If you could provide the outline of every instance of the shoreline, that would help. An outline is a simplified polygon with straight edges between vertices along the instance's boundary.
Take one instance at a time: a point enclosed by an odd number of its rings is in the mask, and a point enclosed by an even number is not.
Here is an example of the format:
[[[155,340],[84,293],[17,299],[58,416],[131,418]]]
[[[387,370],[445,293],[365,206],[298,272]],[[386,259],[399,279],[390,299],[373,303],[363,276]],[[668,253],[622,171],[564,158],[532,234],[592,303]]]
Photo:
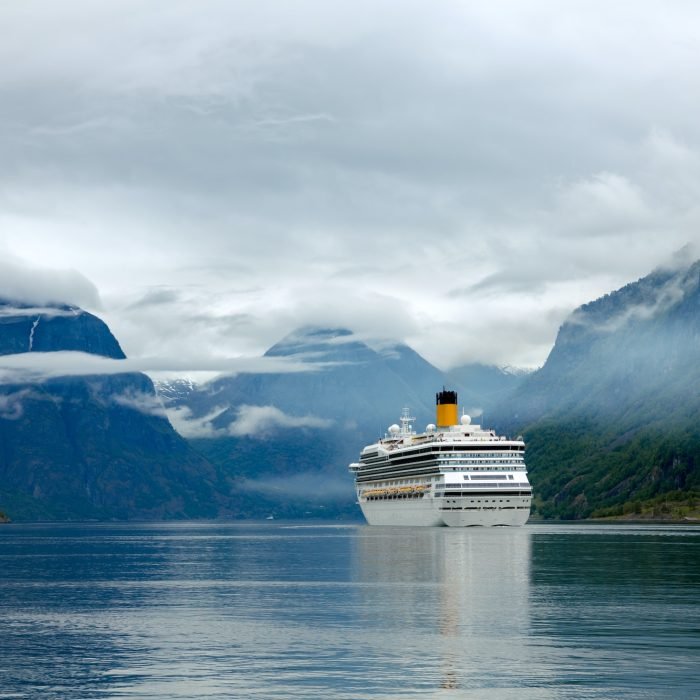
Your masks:
[[[242,525],[249,524],[272,524],[266,519],[257,518],[215,519],[191,519],[145,520],[141,519],[129,520],[99,520],[95,519],[77,520],[26,520],[14,521],[3,513],[0,517],[0,525],[7,524],[34,525],[69,525],[83,524],[120,526],[133,524],[148,525],[158,525],[194,523],[215,525],[232,524]],[[576,519],[571,520],[532,518],[527,521],[526,525],[572,525],[576,524],[647,525],[683,525],[700,526],[700,518],[687,517],[683,518],[646,518],[623,516],[609,516],[611,517]],[[331,524],[338,525],[361,525],[365,524],[363,520],[353,519],[282,518],[273,520],[274,524],[301,522],[323,525]]]
[[[683,518],[629,518],[622,515],[617,517],[593,518],[586,519],[586,522],[602,523],[607,522],[619,524],[650,524],[661,525],[665,524],[674,525],[700,525],[700,518],[691,518],[687,517]]]
[[[591,518],[587,518],[574,520],[550,519],[537,519],[529,520],[527,524],[603,524],[642,525],[646,524],[653,525],[696,525],[700,526],[700,518],[639,518],[641,517],[632,518],[625,516],[609,516],[611,517]]]

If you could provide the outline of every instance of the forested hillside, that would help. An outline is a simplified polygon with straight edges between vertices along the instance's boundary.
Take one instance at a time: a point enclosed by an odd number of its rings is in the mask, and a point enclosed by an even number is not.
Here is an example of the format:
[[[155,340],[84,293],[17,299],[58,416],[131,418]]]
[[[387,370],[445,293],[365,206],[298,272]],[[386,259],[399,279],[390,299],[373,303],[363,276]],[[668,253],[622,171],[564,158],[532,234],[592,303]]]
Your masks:
[[[700,262],[679,270],[660,270],[576,310],[561,328],[554,347],[543,368],[526,379],[513,395],[494,411],[499,429],[523,432],[528,446],[528,462],[537,496],[535,512],[545,517],[579,518],[597,515],[669,511],[680,517],[692,513],[700,487]]]

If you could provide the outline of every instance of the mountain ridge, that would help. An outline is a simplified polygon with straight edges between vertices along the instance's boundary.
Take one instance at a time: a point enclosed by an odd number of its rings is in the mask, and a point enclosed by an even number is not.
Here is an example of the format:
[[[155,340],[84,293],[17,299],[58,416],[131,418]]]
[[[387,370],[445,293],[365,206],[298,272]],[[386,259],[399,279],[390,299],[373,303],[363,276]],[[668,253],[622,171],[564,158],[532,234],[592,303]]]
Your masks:
[[[547,517],[587,517],[620,511],[639,503],[675,493],[674,498],[700,491],[700,439],[697,428],[700,412],[700,261],[678,269],[660,269],[576,309],[562,326],[546,363],[491,412],[498,430],[522,430],[528,445],[528,462],[535,488],[537,511]]]
[[[30,352],[80,351],[114,359],[125,359],[125,355],[117,340],[102,320],[90,313],[72,305],[38,306],[0,298],[0,355],[16,354]]]
[[[30,383],[6,379],[0,386],[0,508],[15,520],[38,519],[113,519],[214,516],[226,510],[226,501],[215,486],[218,476],[213,467],[173,430],[159,403],[151,380],[141,373],[127,372],[118,374],[57,377]],[[35,352],[78,351],[122,360],[125,356],[119,344],[102,320],[76,307],[35,307],[6,301],[0,305],[0,355]]]
[[[285,507],[283,489],[298,492],[297,484],[302,476],[308,483],[309,500],[297,500],[296,513],[308,513],[310,501],[330,512],[358,515],[351,475],[347,468],[363,446],[382,436],[389,425],[397,421],[403,406],[409,406],[416,419],[417,430],[435,421],[434,394],[451,379],[404,343],[380,342],[372,346],[348,329],[308,327],[295,330],[273,345],[264,355],[271,357],[284,356],[314,365],[314,372],[251,374],[220,378],[194,390],[186,383],[162,385],[159,389],[175,426],[185,410],[192,426],[201,431],[201,420],[205,419],[209,428],[207,437],[191,437],[194,445],[225,473],[240,490],[252,493],[249,502],[250,513],[260,515],[258,484],[276,485],[275,499],[263,506],[266,514],[272,506]],[[491,376],[488,372],[482,386],[488,385]],[[263,492],[272,496],[270,488]]]

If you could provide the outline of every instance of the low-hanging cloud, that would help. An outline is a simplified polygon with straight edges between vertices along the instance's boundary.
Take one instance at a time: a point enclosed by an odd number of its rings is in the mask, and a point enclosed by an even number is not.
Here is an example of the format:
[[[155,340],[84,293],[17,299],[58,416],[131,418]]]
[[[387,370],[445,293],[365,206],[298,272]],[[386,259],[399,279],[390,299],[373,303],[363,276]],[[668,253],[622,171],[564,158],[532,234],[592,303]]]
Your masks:
[[[339,500],[354,499],[355,494],[351,479],[330,476],[321,472],[307,471],[287,476],[279,475],[254,479],[247,478],[237,481],[237,488],[246,491],[263,493],[268,495],[274,493],[286,498],[293,498],[298,497],[308,501],[310,497],[320,500]]]
[[[17,420],[23,416],[24,412],[24,401],[37,396],[31,389],[22,389],[22,390],[6,394],[0,394],[0,419],[7,420]]]
[[[91,354],[74,351],[59,351],[46,353],[30,352],[0,356],[0,384],[35,383],[58,377],[121,374],[132,372],[181,372],[200,371],[217,372],[223,374],[252,373],[287,373],[321,371],[329,363],[302,362],[296,359],[281,357],[210,358],[164,357],[113,359]]]
[[[0,261],[0,299],[42,306],[52,303],[70,304],[98,310],[101,306],[100,296],[95,285],[82,274],[75,270],[52,269],[34,266],[16,259],[7,258]],[[54,316],[60,312],[54,310]]]
[[[311,415],[301,416],[293,416],[286,414],[274,406],[269,405],[263,406],[241,405],[237,410],[236,420],[228,428],[228,433],[233,436],[250,436],[263,435],[279,428],[328,428],[333,424],[332,420]]]
[[[29,316],[40,316],[45,318],[68,317],[74,317],[81,314],[81,310],[75,307],[70,308],[61,308],[53,306],[14,306],[4,303],[0,305],[0,318],[5,318]]]
[[[264,438],[279,429],[304,428],[325,429],[333,426],[333,421],[312,415],[300,416],[292,416],[271,405],[261,406],[241,405],[236,408],[235,417],[228,425],[215,427],[215,422],[229,407],[216,407],[204,416],[195,416],[187,406],[167,407],[167,414],[173,427],[183,436],[189,438],[253,437]]]
[[[629,323],[637,321],[645,321],[665,312],[683,300],[687,294],[697,287],[700,282],[697,269],[694,274],[684,275],[682,266],[679,270],[658,287],[652,287],[646,297],[636,303],[625,304],[618,313],[610,316],[606,315],[600,319],[594,314],[589,313],[586,307],[578,309],[567,319],[566,323],[575,326],[581,326],[591,331],[599,333],[613,333]],[[658,274],[665,274],[661,270]]]
[[[156,394],[134,391],[126,391],[126,392],[112,396],[112,401],[117,404],[137,411],[145,414],[160,417],[166,417],[165,409],[161,401]]]
[[[186,406],[176,406],[174,407],[166,407],[167,416],[174,429],[181,435],[186,438],[210,438],[223,437],[227,436],[227,431],[223,429],[214,428],[213,421],[226,411],[228,407],[216,407],[208,413],[202,416],[195,416],[190,408]]]

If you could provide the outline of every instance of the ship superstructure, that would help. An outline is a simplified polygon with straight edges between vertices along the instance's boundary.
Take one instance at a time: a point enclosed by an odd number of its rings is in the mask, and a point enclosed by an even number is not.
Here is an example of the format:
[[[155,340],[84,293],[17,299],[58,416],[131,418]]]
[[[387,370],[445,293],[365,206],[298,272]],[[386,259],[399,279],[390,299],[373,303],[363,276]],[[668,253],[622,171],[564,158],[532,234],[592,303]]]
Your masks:
[[[368,523],[372,525],[426,526],[523,525],[529,518],[532,494],[524,459],[525,446],[522,438],[511,440],[472,423],[469,415],[458,416],[457,392],[444,389],[436,395],[436,424],[428,425],[424,433],[417,434],[413,429],[414,419],[408,409],[404,409],[398,425],[392,425],[384,438],[362,450],[359,461],[349,466],[355,476],[358,502]]]

